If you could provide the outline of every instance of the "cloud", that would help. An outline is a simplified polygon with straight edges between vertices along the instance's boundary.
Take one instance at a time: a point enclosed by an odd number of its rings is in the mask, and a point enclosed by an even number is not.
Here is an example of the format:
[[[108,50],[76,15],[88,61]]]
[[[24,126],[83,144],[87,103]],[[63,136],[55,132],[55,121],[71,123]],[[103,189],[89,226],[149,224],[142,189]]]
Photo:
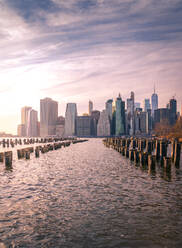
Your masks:
[[[116,97],[120,91],[124,99],[128,97],[131,90],[135,91],[137,101],[141,101],[146,97],[150,97],[154,82],[157,82],[157,88],[160,95],[160,105],[164,107],[173,92],[177,92],[177,99],[179,103],[182,93],[181,79],[182,75],[181,68],[182,60],[181,56],[182,50],[182,30],[181,26],[182,10],[180,6],[182,0],[111,0],[77,0],[66,1],[62,0],[43,0],[37,1],[29,0],[25,1],[17,0],[0,0],[0,91],[3,96],[0,100],[0,105],[9,97],[17,101],[17,106],[9,106],[8,111],[12,108],[19,115],[21,105],[31,105],[31,98],[33,107],[39,109],[39,99],[46,96],[50,96],[54,99],[66,104],[67,101],[76,101],[80,107],[80,112],[84,112],[87,108],[87,99],[92,98],[98,108],[104,108],[104,102],[109,98]],[[16,99],[15,94],[22,95],[22,99]],[[62,106],[61,110],[63,115],[65,110]],[[8,84],[8,91],[3,91]]]

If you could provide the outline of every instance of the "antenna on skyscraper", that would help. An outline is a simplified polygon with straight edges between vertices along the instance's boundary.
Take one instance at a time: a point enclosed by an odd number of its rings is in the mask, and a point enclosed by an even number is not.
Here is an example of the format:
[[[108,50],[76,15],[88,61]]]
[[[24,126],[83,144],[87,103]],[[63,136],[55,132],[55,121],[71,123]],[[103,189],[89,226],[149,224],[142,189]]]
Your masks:
[[[154,84],[154,95],[155,93],[155,82]]]

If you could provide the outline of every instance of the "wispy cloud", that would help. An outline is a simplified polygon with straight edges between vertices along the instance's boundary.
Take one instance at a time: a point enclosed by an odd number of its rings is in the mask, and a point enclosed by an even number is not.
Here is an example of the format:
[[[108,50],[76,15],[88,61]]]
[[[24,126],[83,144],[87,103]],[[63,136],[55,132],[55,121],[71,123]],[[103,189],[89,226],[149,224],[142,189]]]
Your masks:
[[[63,115],[66,101],[76,101],[79,105],[79,112],[85,112],[87,108],[87,100],[91,98],[95,101],[95,107],[104,108],[104,101],[108,98],[115,97],[120,91],[125,100],[131,90],[135,91],[137,100],[141,101],[146,97],[150,97],[154,81],[160,95],[160,104],[164,106],[173,93],[176,92],[178,103],[182,97],[182,88],[181,83],[182,73],[181,69],[182,59],[182,32],[181,21],[182,15],[181,0],[111,0],[67,0],[29,0],[25,1],[17,0],[0,0],[0,91],[3,96],[0,100],[1,104],[10,97],[17,102],[17,106],[10,106],[8,111],[18,114],[20,106],[31,104],[38,109],[40,97],[49,96],[63,103],[64,107],[60,107]],[[11,86],[11,90],[4,92],[6,85]]]

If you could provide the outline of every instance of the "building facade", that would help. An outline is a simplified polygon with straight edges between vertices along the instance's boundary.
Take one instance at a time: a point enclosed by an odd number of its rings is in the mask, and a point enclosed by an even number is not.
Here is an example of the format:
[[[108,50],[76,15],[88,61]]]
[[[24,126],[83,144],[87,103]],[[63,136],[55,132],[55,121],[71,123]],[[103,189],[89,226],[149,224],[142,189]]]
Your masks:
[[[126,118],[127,116],[126,121],[126,133],[130,135],[134,135],[135,131],[135,118],[134,113],[135,107],[134,96],[134,92],[131,92],[131,96],[128,100],[127,98],[127,113]]]
[[[29,111],[33,108],[26,106],[22,108],[21,111],[21,124],[25,126],[25,134],[24,132],[25,135],[23,136],[28,136],[28,121]]]
[[[56,124],[58,116],[58,102],[55,101],[50,98],[40,99],[40,136],[43,137],[48,136],[52,136],[56,135]]]
[[[17,135],[20,137],[25,137],[26,135],[26,128],[24,124],[19,124],[21,125],[18,125],[17,131]]]
[[[76,124],[77,110],[76,103],[68,103],[66,107],[65,122],[65,135],[66,137],[71,136],[75,136],[76,134]]]
[[[100,114],[100,116],[97,127],[97,136],[101,136],[99,137],[106,136],[110,136],[110,124],[109,117],[106,111],[107,110],[103,110]]]
[[[126,102],[122,101],[120,94],[119,94],[118,98],[116,100],[116,115],[115,113],[116,122],[115,135],[117,136],[124,135],[125,133],[125,103]]]
[[[146,112],[151,109],[150,100],[151,99],[144,99],[144,112]]]
[[[56,123],[56,136],[60,137],[64,137],[65,127],[65,118],[63,116],[59,116]]]
[[[170,99],[169,105],[170,115],[170,125],[174,125],[176,123],[177,117],[177,103],[176,99],[172,98],[174,99]]]
[[[93,112],[92,110],[91,117],[91,135],[93,136],[97,136],[97,127],[100,116],[100,111],[96,110],[94,110]]]
[[[155,88],[154,87],[154,92],[151,97],[152,109],[152,114],[151,112],[152,116],[153,118],[154,116],[154,111],[158,109],[158,96],[155,92]]]
[[[76,126],[77,130],[76,133],[78,137],[87,137],[91,136],[91,118],[92,120],[91,116],[78,116],[76,119]]]
[[[32,109],[28,112],[28,117],[27,132],[27,136],[32,137],[37,137],[38,135],[38,112]]]
[[[89,110],[88,108],[89,116],[90,116],[93,110],[93,102],[91,101],[89,101]]]
[[[170,122],[170,110],[167,108],[160,108],[154,111],[154,126],[158,123],[164,123],[169,124]]]

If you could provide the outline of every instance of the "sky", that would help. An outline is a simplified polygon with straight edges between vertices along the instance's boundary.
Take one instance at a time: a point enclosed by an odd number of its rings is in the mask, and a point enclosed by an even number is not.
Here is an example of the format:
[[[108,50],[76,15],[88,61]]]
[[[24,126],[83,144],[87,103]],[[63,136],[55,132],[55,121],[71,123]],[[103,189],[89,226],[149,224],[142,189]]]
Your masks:
[[[135,100],[142,103],[145,98],[150,98],[155,84],[157,93],[159,97],[159,107],[165,107],[170,98],[175,97],[178,103],[178,111],[182,102],[182,0],[47,0],[0,0],[0,130],[16,134],[18,125],[21,120],[21,107],[26,106],[31,106],[39,112],[40,98],[49,97],[59,102],[59,114],[64,115],[67,102],[76,102],[79,115],[88,111],[88,100],[92,100],[94,104],[94,109],[102,110],[105,106],[105,102],[111,98],[115,99],[120,92],[123,99],[129,98],[131,90],[135,92]]]

